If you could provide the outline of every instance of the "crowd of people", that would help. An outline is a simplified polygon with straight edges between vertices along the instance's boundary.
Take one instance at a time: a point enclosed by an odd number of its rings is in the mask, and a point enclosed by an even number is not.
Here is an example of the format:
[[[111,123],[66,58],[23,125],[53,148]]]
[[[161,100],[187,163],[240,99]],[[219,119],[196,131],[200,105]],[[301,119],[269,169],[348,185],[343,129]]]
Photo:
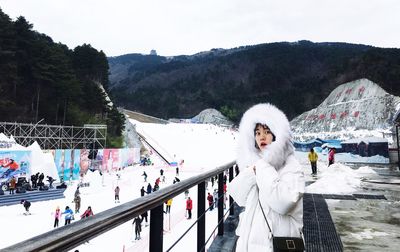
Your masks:
[[[50,189],[54,188],[53,183],[57,180],[50,176],[46,176],[47,180],[45,180],[45,176],[44,173],[39,173],[39,172],[30,176],[30,179],[24,176],[19,176],[18,178],[15,176],[11,176],[7,183],[9,194],[21,193],[25,193],[27,191],[36,191],[34,190],[46,191]],[[65,187],[61,186],[61,188],[66,188],[66,184]],[[47,181],[47,185],[45,182]]]

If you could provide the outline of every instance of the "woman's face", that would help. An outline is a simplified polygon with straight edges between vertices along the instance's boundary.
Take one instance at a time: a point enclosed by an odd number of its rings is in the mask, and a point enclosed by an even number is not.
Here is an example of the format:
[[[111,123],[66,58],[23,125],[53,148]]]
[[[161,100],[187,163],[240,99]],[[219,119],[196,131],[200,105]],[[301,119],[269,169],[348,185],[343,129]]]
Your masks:
[[[270,132],[269,128],[264,128],[264,126],[260,125],[259,124],[256,128],[255,133],[255,138],[257,145],[258,146],[260,150],[264,150],[267,146],[267,145],[271,144],[273,140],[273,136],[271,130]]]

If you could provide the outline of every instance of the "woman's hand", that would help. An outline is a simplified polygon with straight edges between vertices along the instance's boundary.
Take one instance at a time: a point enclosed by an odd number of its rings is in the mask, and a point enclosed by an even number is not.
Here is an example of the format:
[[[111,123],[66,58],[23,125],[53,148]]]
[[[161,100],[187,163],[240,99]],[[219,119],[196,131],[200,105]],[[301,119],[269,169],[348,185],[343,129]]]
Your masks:
[[[259,169],[263,169],[268,166],[268,165],[265,160],[261,158],[261,159],[258,160],[253,166],[253,170],[256,175],[256,170]]]

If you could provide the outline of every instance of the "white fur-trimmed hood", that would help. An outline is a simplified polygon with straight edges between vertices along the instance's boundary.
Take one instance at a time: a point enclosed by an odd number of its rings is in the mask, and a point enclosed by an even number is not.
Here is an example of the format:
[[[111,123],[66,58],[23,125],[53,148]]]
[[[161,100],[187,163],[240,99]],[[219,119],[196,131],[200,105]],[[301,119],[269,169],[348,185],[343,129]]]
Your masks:
[[[262,154],[263,159],[271,165],[278,171],[284,164],[288,156],[294,153],[291,134],[290,125],[286,115],[272,104],[267,103],[265,104],[259,104],[252,107],[244,113],[240,123],[239,132],[237,162],[240,169],[243,169],[256,163],[260,158],[259,150],[255,148],[254,128],[257,123],[266,124],[277,139],[267,147]]]

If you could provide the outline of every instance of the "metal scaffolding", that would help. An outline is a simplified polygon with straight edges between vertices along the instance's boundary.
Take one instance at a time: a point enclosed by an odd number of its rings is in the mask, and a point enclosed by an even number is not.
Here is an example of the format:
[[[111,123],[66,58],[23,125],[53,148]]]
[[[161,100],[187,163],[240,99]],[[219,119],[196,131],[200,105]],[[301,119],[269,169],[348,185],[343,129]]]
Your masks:
[[[68,126],[57,125],[33,124],[20,123],[0,122],[0,133],[4,133],[7,136],[13,136],[16,142],[21,145],[26,147],[32,144],[36,141],[42,149],[81,149],[92,148],[101,149],[106,147],[107,126],[98,124],[86,124],[82,127]]]

